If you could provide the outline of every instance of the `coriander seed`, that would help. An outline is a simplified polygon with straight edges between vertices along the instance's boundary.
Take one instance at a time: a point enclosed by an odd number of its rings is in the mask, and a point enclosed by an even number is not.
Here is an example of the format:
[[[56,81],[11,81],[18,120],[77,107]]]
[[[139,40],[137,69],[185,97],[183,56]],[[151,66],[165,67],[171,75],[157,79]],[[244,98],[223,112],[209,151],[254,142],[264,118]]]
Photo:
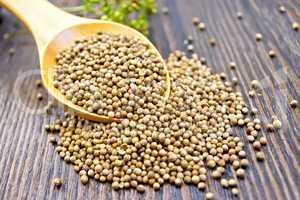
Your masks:
[[[55,187],[59,187],[63,184],[63,180],[60,178],[57,177],[53,179],[52,182],[53,183]]]

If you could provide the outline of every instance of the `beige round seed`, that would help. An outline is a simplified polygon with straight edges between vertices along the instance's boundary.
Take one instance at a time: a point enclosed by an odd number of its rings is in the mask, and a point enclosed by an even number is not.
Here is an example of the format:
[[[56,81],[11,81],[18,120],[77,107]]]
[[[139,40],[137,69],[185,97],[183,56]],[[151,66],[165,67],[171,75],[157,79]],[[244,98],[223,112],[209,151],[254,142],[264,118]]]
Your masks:
[[[256,151],[256,157],[258,161],[263,161],[265,157],[263,152],[262,151],[258,151],[257,153]]]
[[[256,33],[256,41],[259,42],[261,41],[263,37],[261,33]]]
[[[242,19],[243,17],[243,13],[241,12],[237,12],[237,17],[238,19]]]
[[[205,196],[207,200],[213,200],[214,198],[214,194],[211,192],[207,192]]]
[[[198,28],[200,31],[204,31],[206,28],[206,26],[204,22],[200,22],[198,25]]]
[[[261,145],[266,145],[267,143],[267,139],[265,137],[261,137],[260,139],[259,137],[259,141]]]
[[[81,175],[80,178],[81,183],[83,184],[87,184],[88,182],[88,176],[86,175]]]
[[[233,70],[236,69],[236,63],[234,62],[230,62],[229,64],[229,68]]]
[[[282,125],[280,120],[276,119],[275,119],[272,124],[274,125],[272,126],[276,129],[280,129]]]
[[[222,187],[227,188],[228,186],[228,180],[223,178],[222,180],[221,178],[220,184],[221,182]]]
[[[299,29],[299,24],[297,22],[293,22],[292,25],[292,27],[294,31],[298,31]]]
[[[275,58],[276,56],[275,51],[274,50],[270,50],[268,53],[269,57],[271,58]]]
[[[239,191],[238,188],[234,187],[236,188],[232,188],[231,190],[232,194],[236,196],[239,195]]]
[[[138,185],[136,188],[139,193],[143,193],[145,191],[145,187],[142,185]]]
[[[243,179],[245,176],[245,170],[241,168],[239,168],[236,172],[236,176],[239,178]]]
[[[294,99],[290,102],[290,106],[293,108],[297,108],[298,106],[298,101]]]
[[[53,183],[55,187],[59,187],[63,184],[63,180],[60,178],[57,177],[53,179],[52,182]]]
[[[286,12],[286,8],[283,6],[279,6],[279,9],[280,13],[285,13]]]

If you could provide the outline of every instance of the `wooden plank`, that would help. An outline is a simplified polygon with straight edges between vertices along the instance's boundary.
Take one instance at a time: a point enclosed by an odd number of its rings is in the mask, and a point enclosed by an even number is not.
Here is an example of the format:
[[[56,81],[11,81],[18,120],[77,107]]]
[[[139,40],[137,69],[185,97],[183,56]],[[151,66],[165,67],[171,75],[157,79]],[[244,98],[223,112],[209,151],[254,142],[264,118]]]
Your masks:
[[[159,14],[151,18],[150,38],[156,45],[165,57],[173,50],[186,50],[183,41],[190,34],[195,40],[195,52],[206,58],[210,67],[216,72],[225,72],[230,80],[235,75],[240,81],[236,90],[240,90],[249,104],[258,108],[260,113],[259,117],[266,123],[270,121],[272,115],[277,116],[283,123],[282,130],[269,134],[265,130],[260,134],[266,136],[269,143],[265,150],[266,162],[260,164],[256,162],[252,148],[246,143],[246,150],[250,156],[250,166],[247,171],[246,180],[240,181],[241,199],[300,199],[300,136],[300,115],[299,110],[291,110],[288,104],[291,99],[296,98],[300,103],[300,67],[298,62],[300,58],[300,33],[292,30],[291,23],[295,21],[300,22],[300,2],[296,0],[257,0],[253,1],[239,0],[226,1],[216,0],[212,1],[186,0],[158,0],[159,7],[168,6],[170,15]],[[44,90],[36,88],[34,81],[38,78],[38,59],[36,48],[33,40],[28,32],[14,26],[15,19],[7,13],[0,12],[4,19],[0,27],[1,36],[6,32],[17,32],[12,38],[5,40],[0,37],[0,114],[0,199],[179,199],[204,199],[204,193],[192,186],[185,186],[180,189],[166,184],[159,192],[148,190],[142,195],[133,190],[113,192],[109,184],[102,184],[92,181],[86,186],[81,185],[78,177],[70,165],[65,164],[56,154],[54,148],[48,141],[48,137],[42,129],[43,125],[54,119],[50,119],[41,111],[48,98]],[[236,199],[229,191],[222,188],[218,182],[210,179],[208,183],[209,190],[215,193],[218,199]],[[254,79],[260,80],[262,86],[261,95],[253,99],[248,98],[249,83]],[[192,24],[192,16],[197,16],[206,23],[207,31],[201,32],[194,28]],[[57,176],[62,177],[64,181],[63,188],[55,189],[51,183],[52,179]],[[67,1],[55,0],[55,5],[78,5],[78,0]],[[43,92],[46,99],[39,103],[35,97],[38,91]],[[289,12],[282,14],[278,12],[278,5],[284,5]],[[262,33],[263,41],[259,43],[255,42],[255,33]],[[209,37],[214,37],[217,42],[216,47],[211,47],[208,42]],[[229,70],[228,65],[232,61],[237,63],[237,71]],[[270,59],[267,52],[272,48],[276,53],[276,59]],[[245,140],[245,132],[236,128],[234,132]],[[238,20],[235,14],[239,11],[243,13],[243,20]],[[13,56],[9,56],[8,50],[13,47],[16,51]],[[228,173],[225,177],[232,177],[232,173]],[[21,85],[19,89],[14,86]]]

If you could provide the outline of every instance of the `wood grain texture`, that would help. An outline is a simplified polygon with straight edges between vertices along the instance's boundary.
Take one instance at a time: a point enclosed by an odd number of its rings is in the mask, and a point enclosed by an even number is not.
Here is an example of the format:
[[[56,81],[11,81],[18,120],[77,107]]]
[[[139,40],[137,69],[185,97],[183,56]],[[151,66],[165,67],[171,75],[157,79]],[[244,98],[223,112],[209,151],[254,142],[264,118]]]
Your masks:
[[[300,102],[300,33],[292,30],[291,23],[297,20],[300,24],[300,2],[296,0],[189,0],[158,0],[159,6],[167,5],[170,11],[169,15],[159,14],[151,19],[150,39],[154,42],[165,57],[173,50],[186,50],[183,41],[188,35],[194,36],[195,44],[195,52],[206,58],[210,67],[216,72],[225,72],[230,80],[235,75],[240,81],[236,90],[240,90],[249,104],[259,109],[259,118],[265,123],[270,121],[272,115],[276,115],[283,123],[283,127],[274,133],[268,133],[264,130],[260,134],[265,135],[268,141],[268,146],[264,149],[266,158],[265,163],[259,163],[255,160],[252,148],[246,143],[246,149],[250,163],[245,180],[240,182],[241,199],[282,199],[293,200],[300,199],[300,114],[299,109],[293,111],[289,106],[289,101],[294,98]],[[9,14],[2,12],[4,19],[0,27],[0,34],[7,32],[16,31],[14,37],[6,40],[0,38],[0,177],[0,199],[104,199],[174,199],[179,200],[204,199],[204,193],[192,186],[184,186],[180,189],[166,184],[158,193],[150,189],[141,195],[132,190],[113,192],[109,184],[101,184],[91,180],[86,187],[80,184],[78,175],[74,171],[71,166],[62,161],[55,153],[55,147],[48,142],[48,135],[42,130],[42,126],[55,118],[48,119],[41,110],[47,101],[38,102],[35,96],[38,91],[43,91],[35,87],[35,81],[38,77],[38,56],[34,41],[27,31],[14,27],[14,19]],[[217,199],[237,199],[228,190],[224,190],[217,181],[208,180],[208,190],[214,192]],[[262,85],[261,95],[249,100],[247,94],[249,84],[254,79],[259,79]],[[197,16],[206,23],[207,29],[204,33],[193,28],[191,20],[193,16]],[[50,181],[55,177],[62,177],[64,181],[63,188],[55,189]],[[55,5],[77,5],[79,1],[69,1],[55,0]],[[237,71],[229,70],[228,64],[231,60],[237,63]],[[255,42],[255,35],[258,31],[263,35],[263,41],[259,43]],[[237,127],[234,132],[245,140],[246,133]],[[278,12],[278,5],[284,5],[289,12],[282,14]],[[216,47],[211,47],[208,42],[209,37],[214,37],[217,42]],[[277,55],[275,59],[270,59],[267,54],[270,49],[274,50]],[[17,50],[13,56],[9,56],[8,50],[12,47]],[[239,10],[244,16],[242,20],[238,20],[236,14]],[[225,177],[232,177],[232,173],[228,173]]]

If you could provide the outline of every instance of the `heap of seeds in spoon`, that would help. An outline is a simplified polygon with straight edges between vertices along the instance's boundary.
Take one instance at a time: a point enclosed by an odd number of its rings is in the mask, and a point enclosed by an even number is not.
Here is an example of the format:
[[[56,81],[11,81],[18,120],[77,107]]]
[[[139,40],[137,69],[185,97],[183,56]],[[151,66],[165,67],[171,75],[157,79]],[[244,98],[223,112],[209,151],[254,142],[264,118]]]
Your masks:
[[[111,117],[122,118],[126,118],[129,113],[141,112],[140,105],[147,103],[145,102],[154,104],[164,98],[166,88],[164,87],[166,80],[166,72],[158,54],[145,43],[138,38],[115,34],[108,34],[100,32],[89,38],[82,39],[77,41],[69,48],[63,51],[56,56],[57,62],[54,75],[54,85],[67,99],[80,106],[84,107],[87,111]]]
[[[153,100],[162,94],[160,88],[153,87],[150,93],[146,91],[145,98],[136,98],[136,96],[119,96],[127,102],[131,101],[131,106],[138,109],[134,110],[124,110],[126,118],[119,123],[115,122],[106,124],[93,122],[79,118],[67,112],[64,119],[55,121],[60,133],[60,140],[56,149],[60,156],[67,162],[73,164],[75,170],[79,173],[82,184],[88,183],[89,178],[93,178],[101,182],[112,182],[113,189],[136,188],[140,193],[145,190],[145,184],[157,190],[166,182],[180,186],[184,183],[190,183],[202,190],[206,189],[206,182],[208,178],[208,171],[211,170],[211,177],[220,180],[221,185],[226,188],[230,188],[233,194],[238,194],[238,178],[245,178],[245,169],[249,162],[243,149],[244,145],[239,136],[233,135],[232,126],[247,126],[248,141],[254,144],[258,160],[263,160],[262,146],[266,144],[265,137],[258,138],[258,132],[262,126],[260,120],[247,118],[248,108],[240,93],[233,90],[231,83],[223,80],[219,74],[213,74],[207,66],[202,65],[198,58],[188,58],[181,52],[176,51],[169,56],[167,63],[171,79],[171,91],[169,99],[165,102],[161,99]],[[226,165],[230,165],[235,171],[235,176],[230,178],[222,178],[227,169]],[[110,97],[114,96],[108,86],[102,90]],[[102,78],[102,72],[96,75]],[[213,195],[208,191],[207,196]],[[114,76],[112,71],[110,76]],[[65,56],[69,54],[61,54]]]

